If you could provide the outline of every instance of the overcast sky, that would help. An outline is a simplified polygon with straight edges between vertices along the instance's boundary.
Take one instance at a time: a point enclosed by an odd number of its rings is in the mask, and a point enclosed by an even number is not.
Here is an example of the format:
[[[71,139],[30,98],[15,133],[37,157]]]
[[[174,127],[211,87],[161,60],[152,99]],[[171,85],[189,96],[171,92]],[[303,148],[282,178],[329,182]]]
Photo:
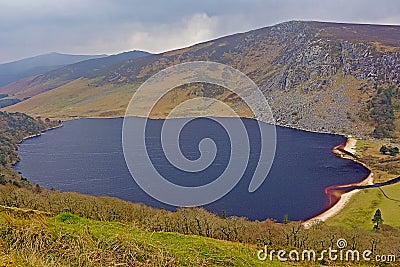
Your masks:
[[[379,1],[363,0],[336,0],[332,1],[316,0],[297,1],[281,0],[177,0],[74,0],[0,0],[0,63],[11,61],[31,56],[52,52],[79,54],[114,54],[119,52],[137,49],[156,53],[186,46],[203,41],[234,33],[272,25],[281,22],[291,20],[306,20],[390,24],[400,24],[400,1],[396,0]]]

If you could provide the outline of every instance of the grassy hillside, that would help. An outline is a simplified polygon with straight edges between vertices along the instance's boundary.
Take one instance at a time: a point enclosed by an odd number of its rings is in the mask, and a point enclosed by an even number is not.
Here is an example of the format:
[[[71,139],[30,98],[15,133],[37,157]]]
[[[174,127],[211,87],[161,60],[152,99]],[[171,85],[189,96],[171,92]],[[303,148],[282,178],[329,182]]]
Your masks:
[[[116,222],[104,222],[86,219],[67,213],[63,213],[56,216],[52,216],[39,212],[17,209],[1,208],[0,217],[0,234],[1,238],[0,259],[1,266],[256,266],[261,265],[256,256],[257,247],[253,246],[196,236],[188,236],[176,233],[152,232],[141,230],[133,226]],[[263,266],[285,266],[277,261]]]
[[[97,57],[81,57],[80,63],[76,60],[58,67],[53,67],[51,71],[36,72],[36,75],[33,74],[25,76],[27,78],[15,80],[17,82],[4,86],[0,86],[0,92],[3,93],[8,94],[10,98],[14,99],[23,100],[29,99],[31,97],[47,91],[61,86],[76,79],[86,76],[99,69],[104,68],[122,61],[146,56],[150,55],[149,53],[135,50],[135,51],[126,52],[111,56]],[[35,62],[29,61],[23,64],[35,66]],[[0,74],[1,72],[1,65],[0,66]]]
[[[115,85],[110,84],[102,86],[96,86],[86,79],[79,79],[66,84],[55,90],[48,91],[33,97],[31,101],[27,101],[21,102],[21,106],[16,106],[8,108],[8,110],[18,109],[22,110],[30,110],[30,114],[34,116],[40,115],[45,117],[58,118],[69,118],[79,116],[122,116],[130,99],[125,96],[133,93],[133,86],[124,86],[116,88]]]
[[[50,54],[41,55],[20,60],[3,64],[0,64],[0,86],[3,86],[27,77],[33,76],[53,70],[59,68],[63,66],[90,59],[103,57],[106,55],[72,55],[56,53],[48,53]]]
[[[380,188],[364,189],[353,196],[351,200],[341,212],[327,221],[329,225],[345,226],[350,227],[358,226],[368,229],[371,227],[371,215],[378,209],[380,209],[385,223],[395,227],[400,227],[400,200],[399,196],[400,188],[400,184],[393,185],[387,186]]]
[[[360,249],[370,249],[372,240],[379,240],[374,253],[396,254],[400,241],[400,230],[384,224],[378,232],[356,228],[349,229],[321,224],[305,230],[300,223],[277,224],[271,221],[261,222],[250,222],[236,217],[220,218],[200,209],[182,209],[176,212],[169,212],[111,198],[85,196],[74,193],[62,193],[54,191],[29,190],[12,186],[0,186],[0,263],[4,266],[115,266],[119,265],[138,266],[288,266],[278,260],[259,262],[255,253],[266,244],[271,249],[284,249],[288,251],[295,248],[299,250],[312,248],[318,251],[334,245],[338,238],[344,238]],[[293,262],[288,265],[305,266],[336,266],[335,262],[325,260],[320,262]],[[375,266],[373,262],[361,262],[358,266]],[[208,237],[208,233],[215,237]],[[367,214],[362,216],[371,217]]]
[[[83,78],[71,82],[58,88],[32,97],[32,101],[25,101],[6,109],[8,110],[29,110],[29,114],[33,116],[41,116],[51,118],[64,119],[68,119],[76,117],[124,117],[130,98],[138,87],[137,85],[116,85],[112,84],[96,85],[93,81]],[[169,113],[177,104],[193,98],[206,95],[207,91],[202,84],[196,84],[194,85],[179,87],[164,96],[157,104],[151,114],[151,118],[165,118]],[[214,97],[229,105],[243,117],[252,117],[252,112],[248,110],[246,105],[242,103],[238,105],[237,99],[233,97],[231,91],[222,88]],[[221,116],[226,115],[219,110],[211,108],[206,108],[213,111]],[[182,117],[191,113],[182,111]],[[202,110],[199,106],[195,110]],[[152,103],[143,102],[144,105]]]

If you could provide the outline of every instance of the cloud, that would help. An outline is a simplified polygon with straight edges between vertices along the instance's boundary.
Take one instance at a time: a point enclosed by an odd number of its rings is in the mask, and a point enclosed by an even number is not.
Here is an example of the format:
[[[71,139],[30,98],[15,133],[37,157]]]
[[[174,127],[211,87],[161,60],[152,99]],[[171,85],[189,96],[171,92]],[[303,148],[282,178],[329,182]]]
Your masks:
[[[60,0],[56,1],[38,0],[24,0],[4,1],[0,2],[0,63],[25,57],[54,51],[59,52],[81,54],[109,54],[136,49],[159,52],[182,47],[226,35],[271,25],[288,20],[312,20],[390,24],[400,24],[400,6],[397,0],[376,1],[368,0],[341,0],[331,1],[309,0],[300,1],[280,0],[217,0],[185,0],[158,1],[154,0],[118,0],[114,1],[100,0]]]
[[[148,27],[144,27],[140,30],[132,33],[129,39],[129,43],[131,47],[137,47],[138,49],[147,50],[151,52],[160,52],[188,46],[200,42],[209,40],[216,37],[218,24],[220,23],[217,17],[211,17],[204,13],[194,14],[189,17],[182,18],[180,21],[170,24],[153,25]]]

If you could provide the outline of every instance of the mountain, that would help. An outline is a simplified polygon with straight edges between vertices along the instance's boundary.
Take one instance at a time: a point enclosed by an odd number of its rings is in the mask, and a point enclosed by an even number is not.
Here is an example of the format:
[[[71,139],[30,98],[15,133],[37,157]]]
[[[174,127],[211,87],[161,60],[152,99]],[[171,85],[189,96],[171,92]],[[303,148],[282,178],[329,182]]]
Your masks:
[[[19,80],[23,78],[47,72],[51,70],[59,68],[63,66],[75,63],[81,61],[96,58],[103,57],[107,55],[74,55],[54,53],[47,54],[31,57],[16,61],[4,64],[0,64],[0,86],[6,85]]]
[[[233,35],[202,43],[186,48],[124,61],[102,68],[81,73],[80,77],[59,85],[65,76],[70,77],[67,71],[50,72],[28,81],[21,81],[5,88],[0,88],[0,93],[14,92],[21,97],[32,97],[5,110],[26,112],[30,115],[63,118],[87,116],[94,117],[122,116],[134,90],[150,76],[165,68],[179,63],[200,60],[214,61],[226,64],[238,69],[255,81],[267,98],[278,124],[313,131],[352,134],[358,136],[396,137],[400,107],[399,96],[400,74],[400,26],[334,23],[309,21],[292,21]],[[198,95],[211,95],[216,98],[233,104],[239,100],[231,97],[230,91],[199,85],[176,89],[174,97],[166,97],[154,113],[153,117],[165,117],[169,110],[178,103]]]
[[[148,52],[133,50],[135,51],[126,52],[118,54],[99,58],[95,58],[82,61],[73,64],[67,65],[39,75],[31,76],[0,88],[0,94],[7,94],[8,98],[15,99],[20,101],[49,90],[59,87],[73,80],[89,74],[89,73],[125,60],[136,58],[149,55]],[[1,99],[0,101],[0,108],[1,106]]]
[[[132,50],[134,51],[125,52],[118,54],[100,58],[86,60],[60,68],[51,72],[45,74],[43,78],[46,79],[51,79],[52,77],[56,77],[63,76],[65,80],[69,80],[76,79],[81,77],[86,76],[93,72],[109,66],[123,61],[133,59],[150,55],[150,53],[144,51]]]

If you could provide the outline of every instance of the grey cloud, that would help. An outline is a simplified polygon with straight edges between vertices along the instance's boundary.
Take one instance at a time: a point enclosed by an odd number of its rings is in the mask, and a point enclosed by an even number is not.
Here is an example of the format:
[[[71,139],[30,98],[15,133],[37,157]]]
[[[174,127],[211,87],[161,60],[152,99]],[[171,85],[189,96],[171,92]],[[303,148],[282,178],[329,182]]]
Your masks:
[[[400,24],[400,3],[396,0],[378,1],[364,0],[338,0],[334,1],[312,0],[299,1],[281,0],[264,1],[260,0],[243,1],[235,0],[205,0],[201,1],[191,0],[171,0],[167,1],[145,0],[121,0],[117,1],[95,0],[60,0],[56,1],[36,0],[20,0],[8,1],[0,0],[0,62],[3,62],[52,51],[83,54],[113,53],[140,48],[152,52],[159,52],[192,44],[225,35],[270,25],[292,19],[391,24]]]

